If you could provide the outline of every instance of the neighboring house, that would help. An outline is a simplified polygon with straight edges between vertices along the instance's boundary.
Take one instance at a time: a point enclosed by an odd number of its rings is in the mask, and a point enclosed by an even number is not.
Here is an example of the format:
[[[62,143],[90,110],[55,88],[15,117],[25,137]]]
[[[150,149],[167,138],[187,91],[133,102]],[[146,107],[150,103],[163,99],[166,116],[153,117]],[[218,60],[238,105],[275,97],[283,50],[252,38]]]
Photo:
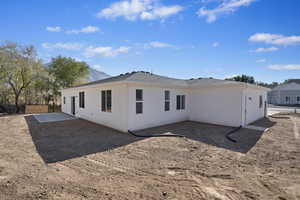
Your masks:
[[[285,83],[278,86],[274,88],[269,92],[268,93],[268,103],[278,105],[300,105],[300,84],[292,81],[291,82]]]
[[[69,114],[125,132],[129,130],[137,130],[172,123],[189,120],[236,127],[241,125],[244,126],[266,116],[266,98],[268,89],[258,86],[244,83],[205,78],[186,80],[177,79],[151,74],[147,72],[133,72],[93,82],[62,90],[62,111]]]

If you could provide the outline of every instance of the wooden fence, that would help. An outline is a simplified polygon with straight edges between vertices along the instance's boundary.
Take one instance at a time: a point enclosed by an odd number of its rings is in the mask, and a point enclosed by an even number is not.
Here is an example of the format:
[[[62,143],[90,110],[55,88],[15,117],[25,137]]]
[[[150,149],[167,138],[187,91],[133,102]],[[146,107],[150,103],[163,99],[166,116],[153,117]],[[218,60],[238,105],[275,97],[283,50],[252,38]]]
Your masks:
[[[26,114],[39,113],[48,113],[49,111],[48,105],[26,105],[25,108],[25,112]]]

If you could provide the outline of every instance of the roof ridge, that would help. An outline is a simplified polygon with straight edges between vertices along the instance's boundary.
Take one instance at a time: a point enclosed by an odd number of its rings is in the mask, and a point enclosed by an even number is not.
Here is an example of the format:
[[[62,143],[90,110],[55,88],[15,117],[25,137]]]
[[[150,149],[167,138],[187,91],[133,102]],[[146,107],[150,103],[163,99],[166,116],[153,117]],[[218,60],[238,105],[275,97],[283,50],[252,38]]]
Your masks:
[[[220,84],[226,84],[233,83],[238,84],[237,82],[219,79],[215,79],[210,77],[205,78],[187,79],[182,79],[165,76],[159,75],[144,71],[134,71],[130,72],[124,73],[114,76],[99,80],[78,85],[70,88],[76,88],[80,87],[100,84],[118,82],[132,82],[152,84],[159,84],[169,86],[187,87],[191,86],[191,87],[199,85],[215,84],[219,85]]]

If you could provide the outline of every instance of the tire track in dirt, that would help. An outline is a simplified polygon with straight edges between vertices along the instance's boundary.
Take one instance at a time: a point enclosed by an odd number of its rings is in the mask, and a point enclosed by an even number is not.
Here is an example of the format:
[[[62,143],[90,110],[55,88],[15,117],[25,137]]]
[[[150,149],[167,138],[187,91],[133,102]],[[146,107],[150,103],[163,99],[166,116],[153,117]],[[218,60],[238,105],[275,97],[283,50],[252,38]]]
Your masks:
[[[297,124],[296,119],[293,117],[289,118],[291,119],[294,125],[293,131],[294,129],[294,135],[295,139],[299,139],[300,137],[300,136]]]

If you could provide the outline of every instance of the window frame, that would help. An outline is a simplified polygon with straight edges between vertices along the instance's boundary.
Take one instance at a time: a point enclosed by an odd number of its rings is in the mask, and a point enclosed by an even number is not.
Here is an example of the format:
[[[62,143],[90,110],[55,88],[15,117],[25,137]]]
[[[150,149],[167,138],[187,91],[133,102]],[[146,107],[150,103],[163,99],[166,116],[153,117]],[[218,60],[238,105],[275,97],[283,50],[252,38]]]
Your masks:
[[[181,105],[180,100],[181,102],[181,97],[180,96],[182,95],[176,95],[176,110],[180,110]]]
[[[170,103],[171,105],[170,100],[170,91],[169,90],[165,90],[164,93],[164,111],[166,112],[170,111]]]
[[[136,89],[136,101],[143,101],[143,90],[141,89]],[[138,91],[142,93],[139,94],[141,94],[141,98],[138,97]]]
[[[182,97],[181,102],[181,110],[185,110],[186,104],[186,96],[185,95],[181,95],[181,99]]]
[[[85,107],[85,93],[86,92],[83,91],[79,92],[79,108],[80,108],[84,109]]]
[[[261,95],[259,95],[259,108],[262,108],[263,106],[263,96]]]
[[[143,114],[144,110],[143,108],[144,102],[144,93],[143,89],[137,89],[135,90],[135,94],[136,100],[135,98],[136,102],[135,104],[136,112],[134,112],[138,115]],[[140,94],[141,98],[138,97],[138,92],[142,92]],[[140,108],[140,112],[138,109],[138,105],[142,106]]]
[[[101,90],[101,112],[113,113],[112,112],[112,90],[108,89],[110,90]],[[111,95],[108,95],[109,94]]]
[[[186,95],[176,95],[176,109],[179,110],[185,110],[186,106]]]

